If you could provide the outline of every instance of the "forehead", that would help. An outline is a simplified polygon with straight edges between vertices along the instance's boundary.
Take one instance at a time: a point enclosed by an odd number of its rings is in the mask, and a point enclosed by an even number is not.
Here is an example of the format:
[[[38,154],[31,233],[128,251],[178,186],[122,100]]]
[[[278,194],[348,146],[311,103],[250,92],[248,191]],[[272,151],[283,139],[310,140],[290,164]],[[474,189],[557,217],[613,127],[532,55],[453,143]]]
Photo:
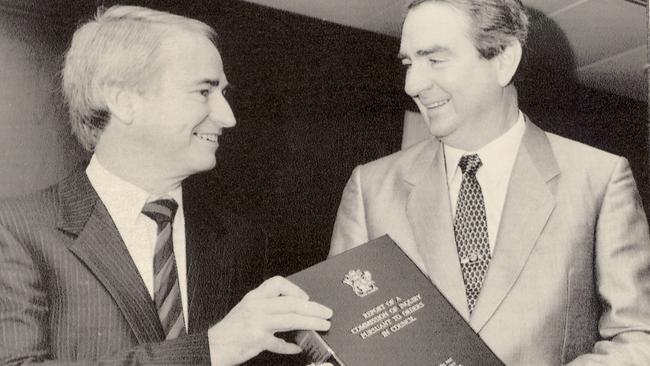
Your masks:
[[[190,83],[196,80],[218,80],[223,78],[223,65],[221,57],[217,49],[214,45],[207,37],[187,32],[181,31],[172,34],[165,38],[160,46],[158,54],[161,70],[160,76],[165,80],[169,81]]]
[[[473,43],[470,37],[470,17],[462,11],[449,4],[438,2],[426,2],[417,6],[409,11],[404,21],[401,38],[400,53],[405,55],[414,54],[419,51],[437,48],[444,48],[448,49],[461,47],[469,45],[473,47]]]

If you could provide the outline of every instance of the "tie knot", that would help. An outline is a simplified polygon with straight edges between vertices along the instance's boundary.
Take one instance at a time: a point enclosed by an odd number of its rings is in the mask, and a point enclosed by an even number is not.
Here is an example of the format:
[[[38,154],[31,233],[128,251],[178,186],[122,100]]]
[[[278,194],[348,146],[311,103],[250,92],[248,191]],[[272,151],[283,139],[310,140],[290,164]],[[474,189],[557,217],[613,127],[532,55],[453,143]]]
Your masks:
[[[142,213],[147,216],[153,220],[159,225],[166,223],[172,222],[176,212],[178,206],[177,202],[173,199],[169,198],[160,199],[153,201],[147,202],[142,209]]]
[[[474,175],[478,169],[483,165],[478,154],[473,154],[471,155],[466,155],[462,156],[460,160],[459,165],[463,174],[467,174]]]

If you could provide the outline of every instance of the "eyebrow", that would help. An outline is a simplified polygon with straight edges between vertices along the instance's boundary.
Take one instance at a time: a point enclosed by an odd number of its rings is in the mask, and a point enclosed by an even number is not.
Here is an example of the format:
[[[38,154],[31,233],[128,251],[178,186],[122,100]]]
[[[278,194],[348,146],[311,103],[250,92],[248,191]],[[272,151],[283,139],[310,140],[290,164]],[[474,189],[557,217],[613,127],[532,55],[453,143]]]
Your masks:
[[[434,46],[429,48],[416,51],[416,55],[419,56],[427,56],[433,54],[447,52],[450,50],[448,47],[440,46]],[[409,59],[407,55],[401,52],[397,56],[399,60]]]
[[[201,79],[196,82],[195,81],[195,85],[208,84],[213,87],[218,87],[219,85],[223,85],[224,88],[228,86],[228,83],[226,82],[224,83],[217,79],[209,79],[205,78],[207,79]]]

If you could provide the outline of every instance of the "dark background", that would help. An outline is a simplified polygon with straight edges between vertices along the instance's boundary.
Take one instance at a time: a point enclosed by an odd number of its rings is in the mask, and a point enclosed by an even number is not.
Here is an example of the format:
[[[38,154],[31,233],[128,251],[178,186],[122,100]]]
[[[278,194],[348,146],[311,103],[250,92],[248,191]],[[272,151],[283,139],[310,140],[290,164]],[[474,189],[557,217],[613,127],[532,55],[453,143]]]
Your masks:
[[[199,196],[204,203],[227,205],[265,228],[271,240],[275,268],[278,273],[289,274],[325,258],[341,192],[354,166],[400,150],[405,109],[416,110],[403,91],[403,72],[396,57],[399,47],[397,39],[234,0],[179,2],[172,1],[122,1],[118,3],[142,5],[199,19],[215,27],[219,35],[219,45],[228,79],[235,87],[229,98],[238,122],[237,127],[225,131],[217,153],[218,165],[215,170],[192,178],[202,186]],[[516,81],[522,110],[543,129],[628,157],[648,209],[649,205],[647,103],[580,87],[576,81],[572,54],[565,37],[556,25],[542,14],[532,11],[533,25],[528,49]],[[23,9],[32,30],[40,38],[59,45],[52,51],[56,66],[79,19],[88,19],[94,12],[94,4],[73,3],[65,12]],[[86,157],[67,137],[63,154]],[[59,126],[64,129],[66,117],[60,117]],[[116,1],[99,1],[109,7]],[[60,168],[69,171],[71,162]]]

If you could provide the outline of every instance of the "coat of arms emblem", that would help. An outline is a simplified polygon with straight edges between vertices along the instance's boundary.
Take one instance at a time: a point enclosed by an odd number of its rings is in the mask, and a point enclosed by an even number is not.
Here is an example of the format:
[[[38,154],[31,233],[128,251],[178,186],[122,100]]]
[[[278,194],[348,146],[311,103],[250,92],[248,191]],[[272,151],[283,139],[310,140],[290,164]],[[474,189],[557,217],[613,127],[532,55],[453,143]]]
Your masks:
[[[362,271],[359,269],[355,270],[350,270],[345,276],[342,282],[347,285],[351,286],[355,293],[360,297],[364,297],[371,293],[379,290],[372,279],[372,274],[368,271]]]

